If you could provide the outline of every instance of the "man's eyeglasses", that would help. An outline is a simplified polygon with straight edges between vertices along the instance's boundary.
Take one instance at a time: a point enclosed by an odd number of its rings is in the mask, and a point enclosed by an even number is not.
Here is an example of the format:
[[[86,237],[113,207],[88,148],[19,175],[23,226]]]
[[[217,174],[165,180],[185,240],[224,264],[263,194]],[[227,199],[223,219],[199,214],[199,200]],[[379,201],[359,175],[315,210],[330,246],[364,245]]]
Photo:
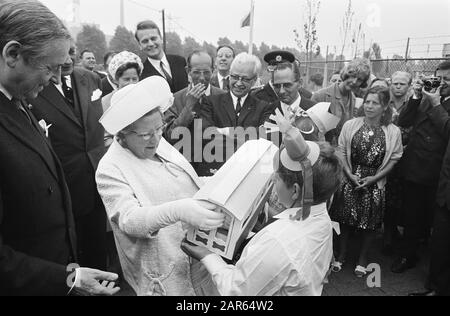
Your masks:
[[[244,83],[249,84],[256,78],[256,76],[252,78],[247,78],[231,74],[230,77],[232,80],[237,82],[240,81]]]
[[[61,72],[62,66],[64,65],[59,65],[55,66],[45,65],[45,67],[47,71],[48,75],[54,75],[59,76]]]
[[[295,83],[296,82],[289,82],[287,83],[274,83],[273,85],[274,89],[279,90],[281,90],[282,87],[284,87],[284,89],[292,89],[294,87]]]
[[[151,139],[156,136],[161,136],[166,126],[166,124],[164,124],[164,125],[158,128],[154,131],[149,133],[141,134],[140,134],[135,131],[130,131],[128,132],[134,134],[138,137],[145,141],[147,141]]]

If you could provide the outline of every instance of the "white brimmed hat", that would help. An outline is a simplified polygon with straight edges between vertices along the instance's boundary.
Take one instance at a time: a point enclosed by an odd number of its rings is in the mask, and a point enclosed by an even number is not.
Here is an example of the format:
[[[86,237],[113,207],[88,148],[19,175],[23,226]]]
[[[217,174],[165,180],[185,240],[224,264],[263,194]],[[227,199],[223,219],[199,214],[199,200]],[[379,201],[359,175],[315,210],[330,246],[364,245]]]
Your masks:
[[[301,161],[308,159],[313,166],[317,161],[320,155],[320,148],[318,144],[314,142],[305,141],[300,131],[296,128],[291,128],[286,134],[284,140],[285,148],[281,150],[279,159],[283,166],[288,169],[292,171],[302,171],[302,166]]]
[[[329,110],[331,103],[321,102],[312,107],[306,111],[308,115],[318,128],[320,132],[324,134],[336,128],[341,119],[339,117],[329,113]]]
[[[166,80],[159,76],[152,76],[136,84],[129,85],[119,90],[112,96],[111,105],[101,118],[100,122],[108,133],[115,135],[126,127],[133,123],[154,109],[159,107],[163,113],[173,104],[173,96]]]

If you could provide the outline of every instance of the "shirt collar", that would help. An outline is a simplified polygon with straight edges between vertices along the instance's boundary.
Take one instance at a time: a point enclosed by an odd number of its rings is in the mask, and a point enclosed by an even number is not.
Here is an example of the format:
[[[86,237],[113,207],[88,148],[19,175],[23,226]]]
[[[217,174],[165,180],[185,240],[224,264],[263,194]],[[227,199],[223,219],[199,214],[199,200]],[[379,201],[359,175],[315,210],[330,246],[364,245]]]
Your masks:
[[[6,89],[5,87],[0,84],[0,92],[4,94],[6,97],[7,98],[11,101],[13,97],[12,96]]]
[[[219,83],[223,81],[223,79],[225,79],[229,78],[229,75],[225,77],[223,76],[218,72],[217,73]]]
[[[231,91],[230,94],[231,95],[234,107],[236,108],[238,100],[238,96],[237,98]],[[248,94],[246,95],[245,96],[240,98],[241,100],[241,106],[243,107],[248,96]]]
[[[449,96],[445,98],[444,101],[444,102],[450,99],[450,96]]]
[[[327,208],[326,203],[322,203],[322,204],[312,206],[311,209],[310,218],[311,216],[313,217],[321,215],[325,213],[327,213]],[[292,208],[286,210],[279,214],[273,217],[276,219],[290,219],[291,217],[296,215],[297,213],[301,208]]]
[[[155,59],[148,57],[149,62],[154,66],[158,66],[157,67],[158,70],[160,67],[160,63],[163,62],[166,67],[170,67],[169,63],[165,54],[163,54],[163,56],[161,60]]]
[[[211,85],[209,84],[205,91],[205,95],[208,96],[212,95],[211,94]]]
[[[280,103],[285,106],[286,106],[286,107],[291,109],[295,114],[300,107],[301,102],[302,98],[301,98],[300,94],[299,94],[297,99],[294,101],[292,105],[288,105],[282,102]]]

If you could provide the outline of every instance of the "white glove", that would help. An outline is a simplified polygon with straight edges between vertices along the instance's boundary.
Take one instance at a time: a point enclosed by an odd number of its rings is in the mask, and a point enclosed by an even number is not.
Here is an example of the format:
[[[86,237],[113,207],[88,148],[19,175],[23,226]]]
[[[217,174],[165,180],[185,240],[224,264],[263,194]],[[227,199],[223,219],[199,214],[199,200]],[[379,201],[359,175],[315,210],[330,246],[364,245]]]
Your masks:
[[[207,202],[202,202],[191,199],[183,199],[157,206],[152,208],[147,217],[147,226],[151,232],[156,232],[163,228],[173,224],[179,221],[186,223],[196,228],[207,231],[215,229],[222,226],[226,217],[222,214],[212,211],[216,206]]]

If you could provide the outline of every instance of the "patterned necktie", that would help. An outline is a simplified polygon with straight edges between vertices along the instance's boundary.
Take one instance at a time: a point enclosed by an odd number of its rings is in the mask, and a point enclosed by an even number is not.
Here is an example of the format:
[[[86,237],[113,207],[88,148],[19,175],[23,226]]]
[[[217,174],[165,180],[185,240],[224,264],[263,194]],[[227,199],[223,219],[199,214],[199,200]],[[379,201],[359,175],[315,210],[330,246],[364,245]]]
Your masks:
[[[242,109],[241,100],[241,98],[238,98],[237,104],[236,107],[236,113],[238,117]]]
[[[67,83],[67,79],[66,77],[62,77],[62,87],[65,98],[69,101],[72,106],[74,103],[74,98],[73,89],[68,86]]]
[[[165,77],[165,78],[169,84],[170,85],[172,85],[173,81],[173,79],[167,71],[166,71],[163,61],[161,61],[160,66],[161,69]]]
[[[225,78],[223,78],[222,81],[222,86],[223,84],[222,90],[229,92],[228,91],[230,90],[229,85],[229,77]]]

